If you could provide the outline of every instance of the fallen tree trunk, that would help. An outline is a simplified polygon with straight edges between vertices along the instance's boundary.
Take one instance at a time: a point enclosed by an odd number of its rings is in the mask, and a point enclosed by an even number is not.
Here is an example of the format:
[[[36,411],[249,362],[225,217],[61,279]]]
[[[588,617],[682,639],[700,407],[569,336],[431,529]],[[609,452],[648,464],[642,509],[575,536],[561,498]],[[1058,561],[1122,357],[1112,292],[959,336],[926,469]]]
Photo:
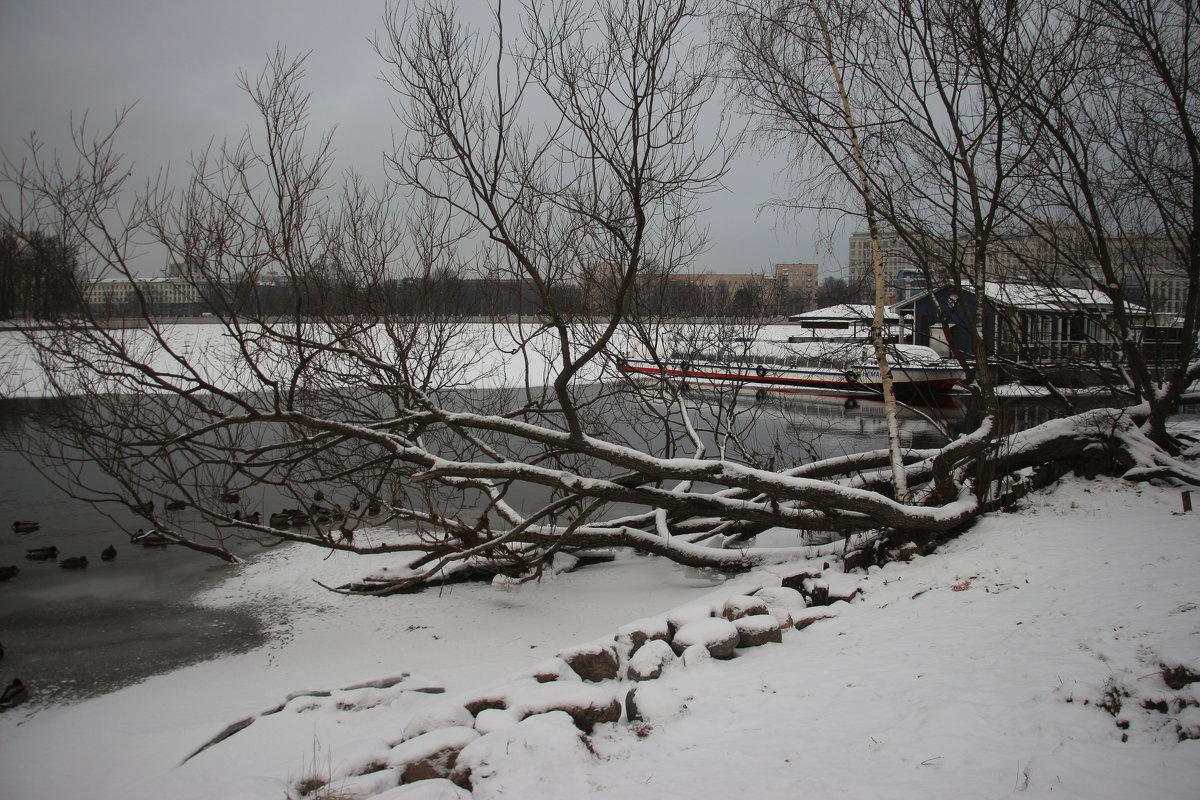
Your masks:
[[[361,587],[372,594],[390,593],[445,580],[444,571],[472,559],[497,557],[514,574],[534,575],[544,556],[562,547],[625,547],[686,565],[732,572],[815,554],[819,546],[804,544],[782,548],[758,548],[749,543],[755,535],[771,528],[793,528],[801,536],[818,530],[833,535],[858,564],[883,559],[888,549],[908,540],[926,548],[967,528],[983,513],[1008,508],[1032,491],[1048,486],[1067,474],[1124,476],[1132,480],[1168,480],[1200,486],[1200,470],[1193,464],[1171,455],[1150,441],[1141,430],[1144,408],[1093,410],[1005,436],[995,436],[991,420],[941,449],[905,453],[909,503],[891,501],[885,479],[889,471],[885,453],[867,453],[811,463],[786,472],[765,474],[733,463],[682,459],[650,459],[638,464],[640,484],[627,477],[620,482],[530,472],[534,478],[570,486],[579,494],[607,499],[639,500],[652,508],[641,514],[576,526],[569,534],[551,525],[530,525],[517,532],[496,531],[491,541],[468,552],[447,547],[435,554],[433,565],[381,586]],[[648,485],[651,477],[724,482],[730,487],[712,491],[668,490]],[[664,524],[660,507],[676,512]],[[626,455],[616,460],[629,467],[635,459]]]

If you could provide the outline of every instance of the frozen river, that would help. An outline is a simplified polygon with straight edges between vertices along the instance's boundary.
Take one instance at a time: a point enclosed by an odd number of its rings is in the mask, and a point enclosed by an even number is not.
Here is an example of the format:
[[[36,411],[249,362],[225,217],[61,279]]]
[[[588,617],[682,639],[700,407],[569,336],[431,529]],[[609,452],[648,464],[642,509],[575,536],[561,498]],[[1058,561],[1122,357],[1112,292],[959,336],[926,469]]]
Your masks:
[[[230,575],[237,568],[180,547],[146,548],[130,544],[126,531],[145,524],[123,507],[105,506],[111,518],[87,503],[70,497],[35,470],[21,454],[25,433],[16,411],[39,408],[40,400],[0,400],[0,506],[0,566],[15,565],[22,571],[13,579],[0,583],[0,639],[7,653],[0,663],[0,683],[20,676],[41,701],[68,701],[109,691],[159,673],[221,653],[255,648],[266,641],[272,609],[253,607],[213,609],[192,602],[198,592]],[[765,438],[781,435],[806,451],[805,458],[876,448],[884,445],[884,425],[879,404],[864,400],[847,403],[845,398],[797,393],[758,395],[748,394],[744,403],[760,406],[756,428]],[[945,442],[940,426],[957,433],[965,423],[963,406],[949,401],[936,408],[905,412],[901,430],[907,446],[932,447]],[[30,561],[24,557],[29,548],[56,545],[60,559],[86,555],[90,563],[85,570],[62,569],[56,561]],[[14,520],[37,520],[41,527],[33,533],[15,533],[10,526]],[[273,511],[277,506],[274,497],[258,497],[247,510]],[[119,550],[116,559],[102,562],[100,554],[110,544]]]

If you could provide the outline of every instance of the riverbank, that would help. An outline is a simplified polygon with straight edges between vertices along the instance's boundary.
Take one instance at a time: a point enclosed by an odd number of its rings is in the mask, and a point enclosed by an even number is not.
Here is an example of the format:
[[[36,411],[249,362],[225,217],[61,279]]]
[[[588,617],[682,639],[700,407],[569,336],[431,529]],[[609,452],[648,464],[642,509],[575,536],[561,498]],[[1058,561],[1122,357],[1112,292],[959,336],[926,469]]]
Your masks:
[[[1173,689],[1163,681],[1164,665],[1200,672],[1200,540],[1195,513],[1182,514],[1179,490],[1071,478],[1055,490],[1030,497],[1018,513],[989,517],[938,553],[859,576],[860,598],[834,607],[835,616],[729,661],[672,667],[658,682],[687,705],[647,726],[601,725],[590,738],[591,751],[509,733],[511,752],[473,796],[539,798],[787,797],[924,798],[1033,796],[1191,798],[1200,775],[1200,707],[1200,682]],[[188,755],[231,723],[279,705],[290,694],[318,693],[401,673],[447,689],[430,703],[487,690],[567,647],[607,636],[626,622],[736,590],[736,585],[643,558],[626,558],[509,592],[483,585],[384,599],[332,596],[311,582],[361,575],[362,561],[293,548],[269,553],[200,599],[215,609],[260,604],[271,621],[269,645],[185,668],[70,707],[19,707],[0,716],[0,796],[19,798],[277,798],[299,795],[295,784],[313,774],[341,775],[357,756],[396,736],[420,711],[406,694],[341,707],[316,701],[251,725],[181,766]],[[749,583],[772,579],[769,573],[738,577]]]

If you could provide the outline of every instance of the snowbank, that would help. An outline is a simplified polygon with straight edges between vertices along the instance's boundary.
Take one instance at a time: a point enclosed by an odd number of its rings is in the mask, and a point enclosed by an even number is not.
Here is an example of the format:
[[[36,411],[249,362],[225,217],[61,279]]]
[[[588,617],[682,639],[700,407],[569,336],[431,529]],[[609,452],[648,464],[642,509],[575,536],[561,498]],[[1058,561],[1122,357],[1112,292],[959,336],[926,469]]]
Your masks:
[[[826,618],[727,660],[662,656],[658,678],[594,683],[571,677],[550,655],[577,652],[585,642],[612,641],[624,652],[721,613],[752,629],[766,624],[760,609],[733,597],[779,581],[779,574],[754,573],[723,584],[704,584],[648,558],[626,558],[513,591],[465,584],[443,592],[383,599],[331,596],[310,583],[360,575],[362,560],[293,549],[251,565],[204,601],[216,604],[253,604],[275,616],[278,629],[270,647],[173,672],[73,707],[37,709],[21,706],[0,716],[0,796],[16,798],[295,798],[306,780],[338,778],[330,788],[357,797],[684,798],[758,797],[953,798],[973,797],[1193,798],[1200,781],[1199,683],[1186,682],[1200,670],[1200,541],[1196,514],[1181,514],[1179,491],[1110,481],[1068,481],[1054,492],[1030,497],[1021,513],[989,517],[937,554],[860,575],[855,598],[820,610]],[[600,724],[586,735],[562,711],[544,710],[531,689],[519,710],[479,712],[472,730],[460,700],[510,686],[536,686],[537,674],[563,683],[550,692],[571,699],[638,686],[646,719]],[[409,761],[389,763],[410,738],[406,751],[456,745],[472,778],[471,795],[442,779],[394,786]],[[776,620],[807,612],[787,591],[773,591],[763,601]],[[230,725],[251,717],[251,723],[179,766],[182,759]]]

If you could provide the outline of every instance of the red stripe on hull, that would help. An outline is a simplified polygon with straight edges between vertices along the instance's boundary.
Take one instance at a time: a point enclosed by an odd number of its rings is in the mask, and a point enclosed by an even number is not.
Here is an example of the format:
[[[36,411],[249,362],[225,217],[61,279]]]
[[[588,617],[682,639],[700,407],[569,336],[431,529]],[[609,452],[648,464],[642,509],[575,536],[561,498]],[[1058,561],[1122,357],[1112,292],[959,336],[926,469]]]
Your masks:
[[[754,384],[881,391],[883,386],[878,383],[852,382],[844,379],[838,380],[826,380],[815,378],[796,378],[767,375],[763,376],[689,370],[663,369],[652,367],[637,367],[626,363],[619,366],[622,371],[631,372],[659,377],[693,378],[714,381],[733,381]],[[950,391],[958,384],[958,378],[937,378],[917,381],[911,380],[898,380],[893,383],[895,390],[911,389],[925,391]]]

